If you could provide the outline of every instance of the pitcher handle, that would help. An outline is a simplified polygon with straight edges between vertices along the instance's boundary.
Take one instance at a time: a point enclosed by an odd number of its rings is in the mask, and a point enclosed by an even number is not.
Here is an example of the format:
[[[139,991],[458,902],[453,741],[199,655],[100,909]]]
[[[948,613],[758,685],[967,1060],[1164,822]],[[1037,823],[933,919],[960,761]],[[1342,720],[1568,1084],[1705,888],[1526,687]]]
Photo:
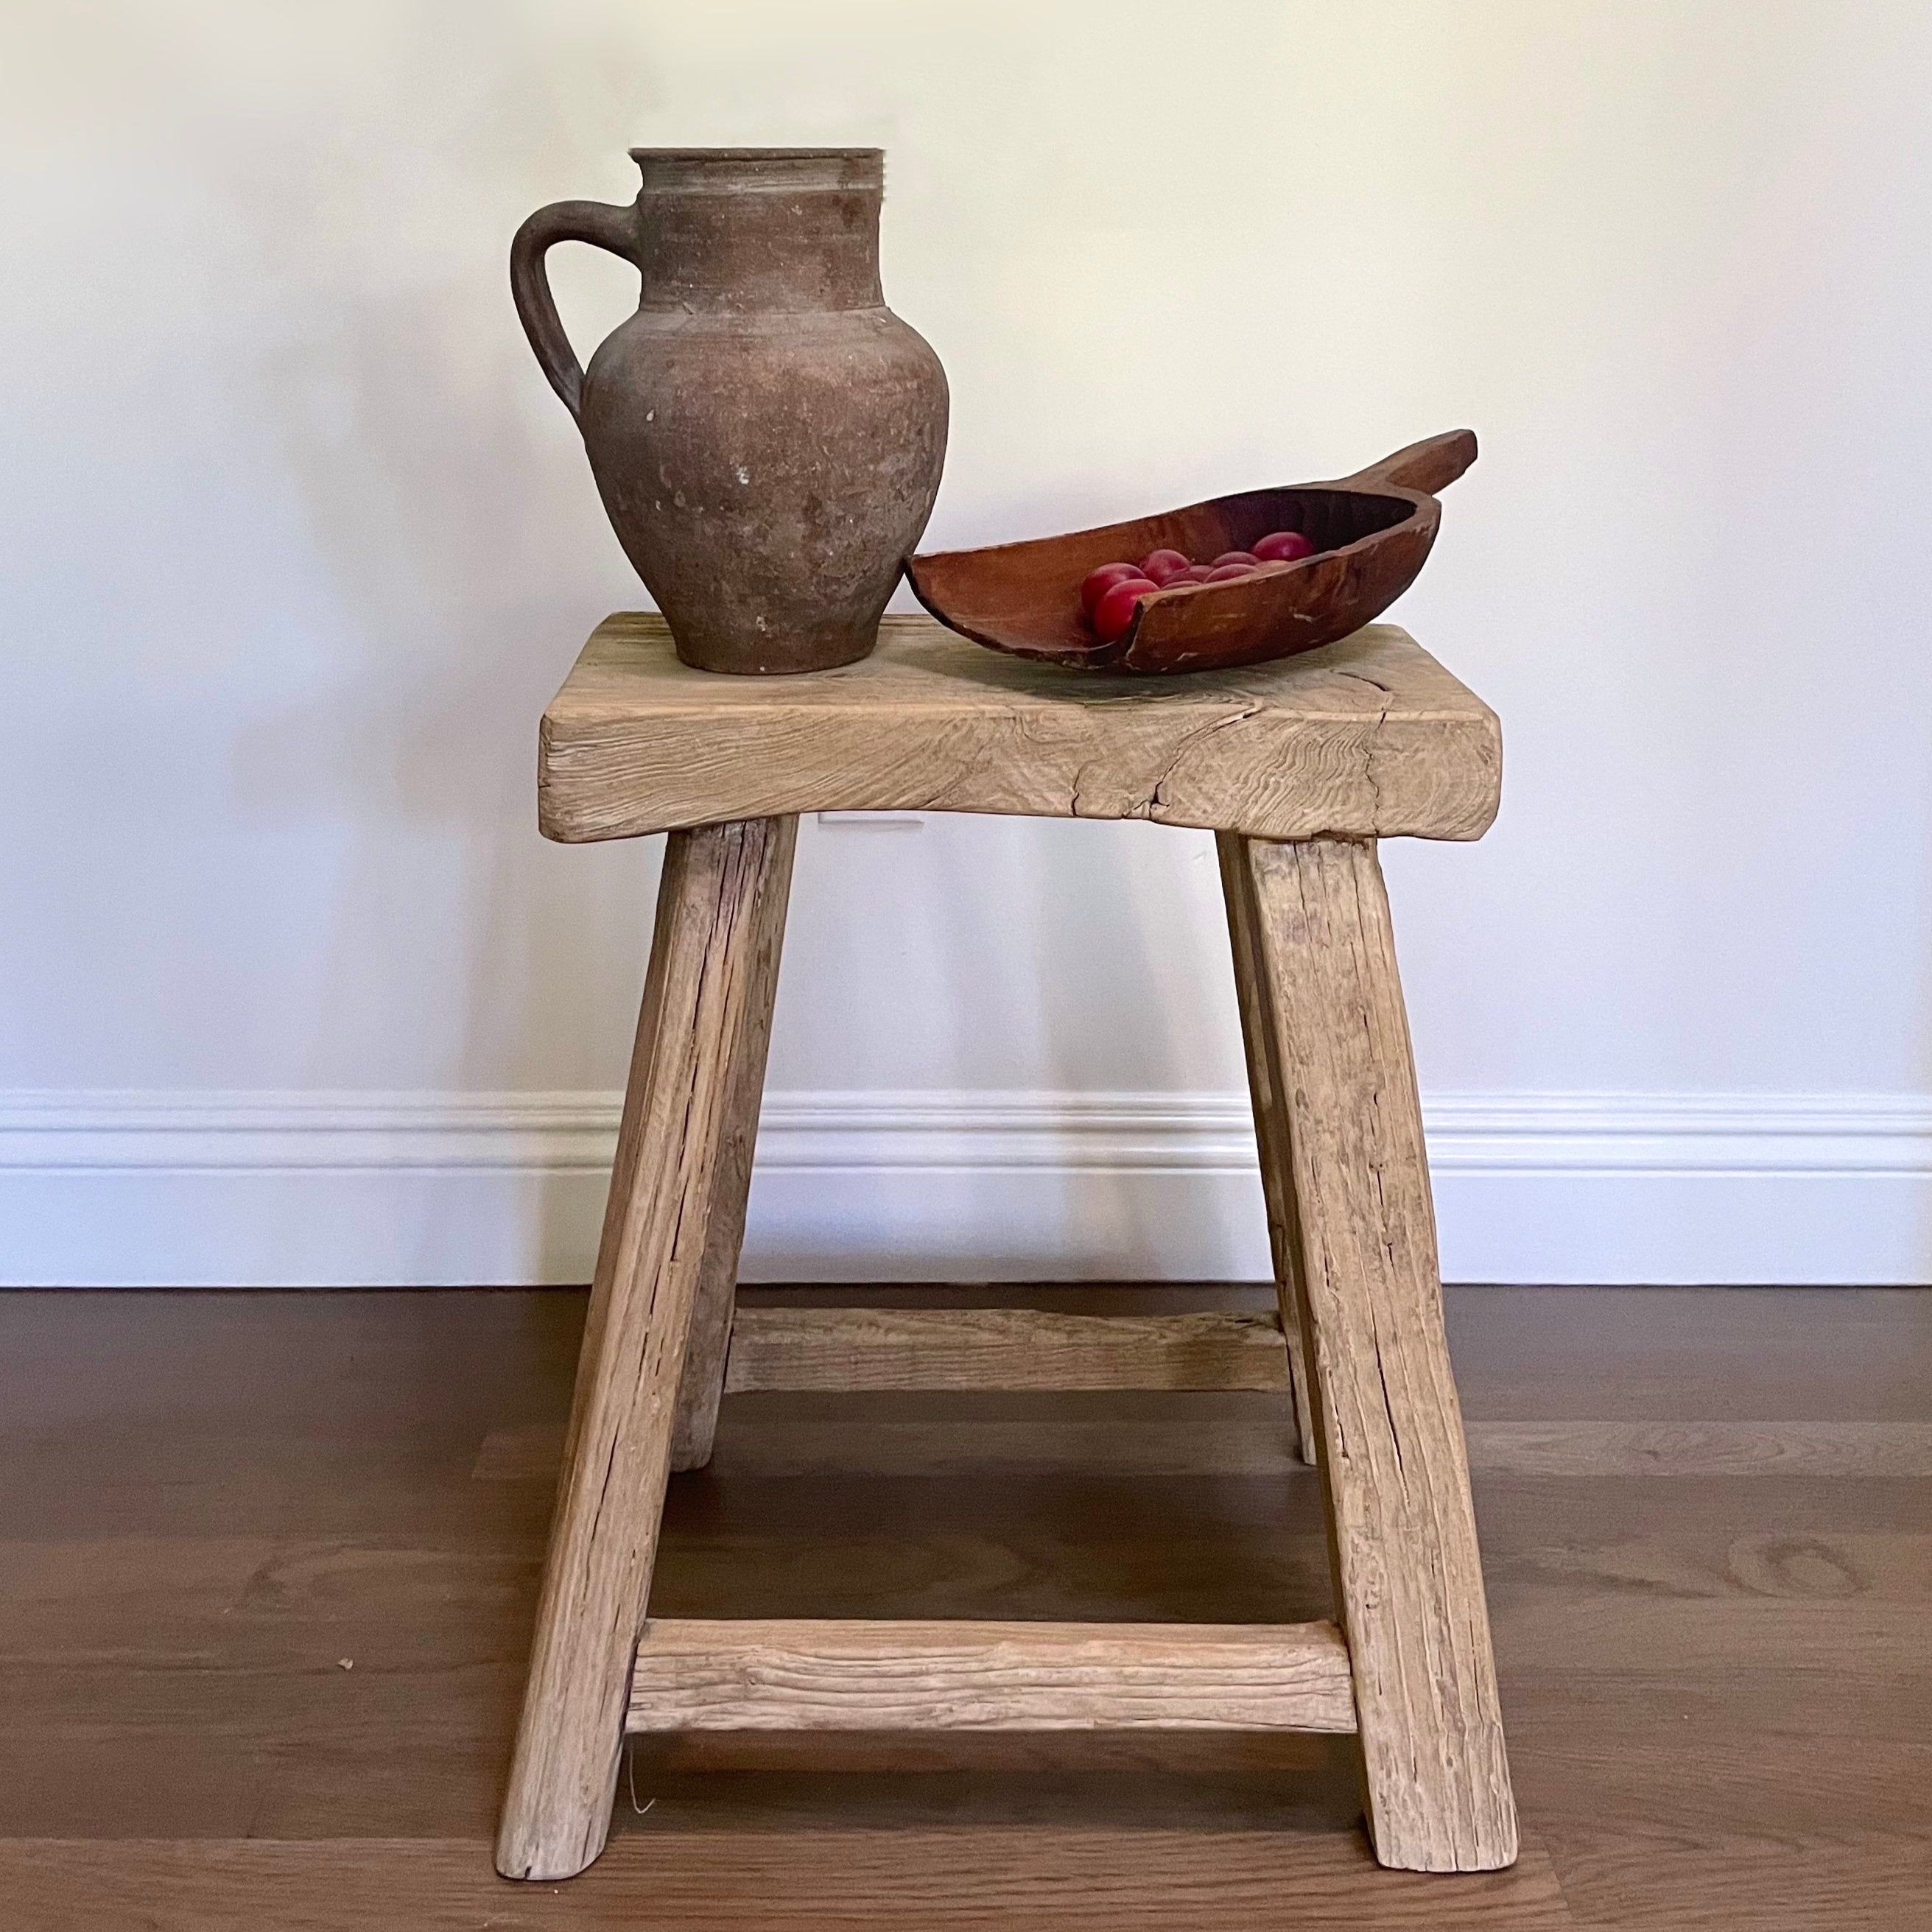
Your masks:
[[[575,418],[579,415],[584,373],[558,314],[544,267],[548,250],[559,242],[578,241],[601,248],[638,266],[635,207],[585,201],[566,201],[540,208],[523,224],[513,239],[510,257],[510,286],[518,315],[530,345],[551,386]]]

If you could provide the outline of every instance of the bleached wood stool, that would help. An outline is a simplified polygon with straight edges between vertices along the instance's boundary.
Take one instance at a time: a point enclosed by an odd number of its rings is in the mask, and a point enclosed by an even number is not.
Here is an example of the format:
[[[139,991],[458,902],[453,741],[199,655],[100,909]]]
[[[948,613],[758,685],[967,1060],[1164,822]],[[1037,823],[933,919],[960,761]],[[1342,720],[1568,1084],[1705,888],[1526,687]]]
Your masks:
[[[567,842],[670,833],[496,1862],[506,1876],[555,1880],[582,1870],[605,1843],[625,1733],[692,1729],[1205,1727],[1360,1732],[1373,1849],[1384,1864],[1430,1871],[1496,1869],[1514,1859],[1516,1837],[1458,1403],[1444,1339],[1432,1208],[1412,1056],[1376,842],[1385,836],[1471,840],[1488,828],[1499,797],[1497,719],[1400,629],[1377,626],[1315,653],[1249,670],[1156,680],[1072,674],[986,652],[922,617],[891,618],[871,659],[807,677],[730,680],[682,668],[658,619],[626,614],[600,626],[542,722],[538,788],[542,830]],[[734,1311],[735,1283],[799,813],[825,809],[948,811],[1153,820],[1217,832],[1279,1292],[1280,1324],[1229,1314],[1117,1319],[1006,1312]],[[1280,1388],[1324,1481],[1340,1622],[1253,1626],[647,1620],[649,1590],[668,1471],[704,1463],[728,1387]]]

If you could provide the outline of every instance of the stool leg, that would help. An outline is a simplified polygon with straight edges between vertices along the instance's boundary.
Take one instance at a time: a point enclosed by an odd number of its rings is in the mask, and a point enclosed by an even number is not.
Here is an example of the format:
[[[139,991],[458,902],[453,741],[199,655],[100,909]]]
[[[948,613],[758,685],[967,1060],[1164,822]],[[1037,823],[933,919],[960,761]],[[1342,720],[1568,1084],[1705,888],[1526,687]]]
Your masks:
[[[1489,1870],[1513,1862],[1517,1843],[1460,1416],[1443,1328],[1435,1230],[1417,1088],[1384,885],[1372,843],[1245,842],[1282,1119],[1300,1249],[1303,1317],[1342,1622],[1352,1657],[1375,1853],[1384,1865],[1429,1870]]]
[[[672,833],[666,853],[650,958],[579,1370],[519,1730],[496,1846],[497,1869],[512,1878],[559,1879],[578,1873],[601,1851],[609,1828],[634,1650],[646,1607],[664,1493],[676,1397],[706,1240],[707,1214],[725,1121],[728,1082],[752,1006],[758,962],[789,870],[796,821],[778,818]]]
[[[1258,1151],[1280,1318],[1288,1353],[1292,1395],[1302,1460],[1311,1465],[1318,1461],[1316,1426],[1306,1378],[1298,1280],[1299,1254],[1286,1148],[1280,1144],[1282,1120],[1276,1097],[1280,1080],[1273,1065],[1262,970],[1258,949],[1253,889],[1244,857],[1244,840],[1238,834],[1224,832],[1216,834]]]
[[[705,1244],[674,1420],[670,1466],[674,1472],[700,1468],[710,1462],[726,1372],[738,1276],[786,916],[796,818],[783,820],[790,828],[772,862],[751,966],[745,1022],[727,1080],[724,1119],[706,1226]]]

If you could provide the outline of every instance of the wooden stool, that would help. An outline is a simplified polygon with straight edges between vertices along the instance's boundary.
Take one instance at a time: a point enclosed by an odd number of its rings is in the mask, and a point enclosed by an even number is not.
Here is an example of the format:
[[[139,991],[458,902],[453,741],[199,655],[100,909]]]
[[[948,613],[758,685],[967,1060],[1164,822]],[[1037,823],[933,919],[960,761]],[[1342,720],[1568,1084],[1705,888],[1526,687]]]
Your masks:
[[[1496,716],[1396,628],[1377,626],[1315,653],[1245,671],[1163,680],[1073,674],[986,652],[922,617],[890,617],[869,660],[806,677],[732,680],[681,667],[657,617],[622,614],[599,626],[543,721],[538,777],[542,830],[568,842],[670,833],[496,1862],[507,1876],[556,1880],[582,1870],[606,1840],[625,1733],[670,1730],[1167,1727],[1360,1732],[1374,1852],[1384,1864],[1431,1871],[1493,1870],[1514,1860],[1516,1838],[1457,1398],[1445,1346],[1426,1155],[1376,839],[1480,837],[1498,806],[1500,748]],[[920,810],[1154,820],[1216,831],[1282,1313],[1280,1324],[1214,1314],[1113,1321],[1022,1312],[764,1311],[734,1321],[734,1290],[799,813],[822,809]],[[725,1387],[874,1386],[881,1349],[894,1387],[1278,1387],[1291,1394],[1323,1484],[1341,1621],[1276,1626],[646,1620],[668,1472],[704,1463]]]

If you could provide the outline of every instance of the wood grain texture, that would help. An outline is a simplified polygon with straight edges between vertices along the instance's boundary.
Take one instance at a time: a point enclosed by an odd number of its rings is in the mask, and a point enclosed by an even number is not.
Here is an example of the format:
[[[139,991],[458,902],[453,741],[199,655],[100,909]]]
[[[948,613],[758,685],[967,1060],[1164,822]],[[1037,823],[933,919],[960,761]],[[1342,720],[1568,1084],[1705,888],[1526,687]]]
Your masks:
[[[1336,841],[1288,845],[1250,841],[1245,854],[1252,883],[1300,1247],[1303,1316],[1344,1629],[1354,1665],[1372,1834],[1382,1862],[1410,1869],[1467,1870],[1504,1867],[1516,1856],[1517,1836],[1457,1396],[1444,1340],[1434,1222],[1418,1097],[1385,892],[1373,845]]]
[[[709,1210],[734,1067],[753,1016],[764,938],[776,918],[768,903],[787,880],[796,822],[780,818],[722,826],[673,837],[665,854],[646,982],[626,1094],[520,1725],[497,1844],[497,1867],[507,1876],[554,1879],[578,1872],[602,1849],[615,1788],[632,1653],[644,1617],[657,1543],[682,1362],[706,1250]]]
[[[727,1389],[733,1392],[787,1390],[1280,1390],[1287,1387],[1287,1359],[1279,1323],[1252,1315],[1209,1311],[1181,1315],[1078,1316],[1024,1309],[744,1308],[739,1310],[731,1339]]]
[[[1300,1312],[1299,1238],[1295,1226],[1287,1148],[1281,1139],[1284,1122],[1278,1096],[1280,1079],[1267,1010],[1267,994],[1257,936],[1252,887],[1239,835],[1223,832],[1216,834],[1217,859],[1221,874],[1268,1228],[1271,1263],[1277,1291],[1279,1323],[1286,1338],[1297,1430],[1302,1460],[1312,1466],[1318,1459],[1317,1434],[1307,1381]]]
[[[744,1021],[727,1079],[724,1114],[707,1212],[705,1242],[674,1420],[670,1466],[674,1472],[701,1467],[711,1455],[731,1334],[737,1280],[782,955],[797,824],[793,818],[776,852],[766,888],[758,896]]]
[[[652,1621],[639,1643],[628,1720],[630,1731],[1197,1729],[1347,1733],[1356,1728],[1347,1648],[1330,1622],[1280,1626],[882,1621]]]
[[[1562,1891],[1577,1924],[1600,1932],[1643,1928],[1643,1932],[1918,1932],[1932,1922],[1932,1836],[1868,1831],[1776,1832],[1756,1828],[1717,1834],[1688,1832],[1664,1823],[1646,1831],[1581,1829],[1561,1834]]]
[[[614,615],[598,628],[542,722],[538,759],[539,820],[545,836],[568,842],[607,839],[725,820],[829,809],[940,811],[1156,821],[1286,838],[1334,834],[1474,839],[1490,826],[1499,797],[1500,734],[1496,716],[1400,629],[1382,625],[1280,664],[1173,679],[1068,672],[989,652],[923,616],[887,616],[875,652],[862,662],[804,677],[746,680],[708,676],[677,663],[661,619],[636,613]]]
[[[1468,1426],[1471,1465],[1478,1469],[1555,1476],[1888,1477],[1921,1480],[1932,1477],[1932,1423],[1845,1422],[1768,1420],[1760,1422],[1475,1422]]]
[[[776,1478],[817,1469],[964,1472],[1035,1477],[1104,1457],[1118,1472],[1152,1478],[1184,1474],[1277,1476],[1293,1463],[1294,1441],[1270,1415],[1214,1416],[1211,1428],[1182,1416],[1148,1417],[1131,1432],[1112,1420],[974,1418],[970,1434],[951,1441],[940,1426],[898,1417],[874,1418],[856,1436],[849,1418],[788,1411],[784,1430],[740,1446],[737,1468]],[[1822,1479],[1922,1480],[1932,1475],[1932,1424],[1769,1422],[1758,1424],[1509,1423],[1472,1419],[1465,1426],[1468,1465],[1478,1474],[1583,1480],[1696,1477],[1785,1480]],[[493,1436],[478,1456],[476,1473],[484,1480],[554,1477],[562,1435],[558,1427]]]
[[[666,1828],[658,1807],[578,1882],[564,1888],[506,1888],[472,1844],[460,1839],[383,1838],[315,1842],[227,1838],[194,1842],[26,1840],[0,1844],[0,1888],[15,1932],[988,1932],[1017,1926],[1052,1932],[1243,1932],[1283,1923],[1286,1900],[1297,1932],[1373,1928],[1376,1932],[1565,1932],[1573,1924],[1546,1858],[1536,1851],[1519,1870],[1456,1885],[1377,1870],[1354,1835],[1252,1829],[1150,1832],[1125,1861],[1119,1832],[1018,1822],[1000,1828],[718,1829],[702,1824]]]
[[[1810,1932],[1917,1928],[1928,1885],[1925,1792],[1932,1787],[1932,1294],[1912,1290],[1564,1288],[1449,1288],[1446,1311],[1472,1447],[1524,1850],[1510,1873],[1453,1880],[1378,1870],[1359,1826],[1359,1744],[1348,1737],[1240,1732],[699,1732],[631,1739],[608,1850],[583,1877],[559,1887],[506,1885],[490,1862],[586,1298],[581,1291],[10,1292],[0,1306],[0,1924],[31,1932],[698,1926],[735,1932],[860,1927],[1426,1928],[1448,1932],[1572,1923],[1598,1928]],[[664,1615],[1294,1622],[1332,1615],[1316,1474],[1288,1466],[1280,1394],[768,1395],[726,1402],[712,1467],[670,1484],[652,1603]],[[1168,1310],[1192,1298],[1265,1310],[1273,1290],[1224,1284],[993,1290],[1069,1309]],[[751,1300],[812,1306],[825,1291],[758,1289]]]

